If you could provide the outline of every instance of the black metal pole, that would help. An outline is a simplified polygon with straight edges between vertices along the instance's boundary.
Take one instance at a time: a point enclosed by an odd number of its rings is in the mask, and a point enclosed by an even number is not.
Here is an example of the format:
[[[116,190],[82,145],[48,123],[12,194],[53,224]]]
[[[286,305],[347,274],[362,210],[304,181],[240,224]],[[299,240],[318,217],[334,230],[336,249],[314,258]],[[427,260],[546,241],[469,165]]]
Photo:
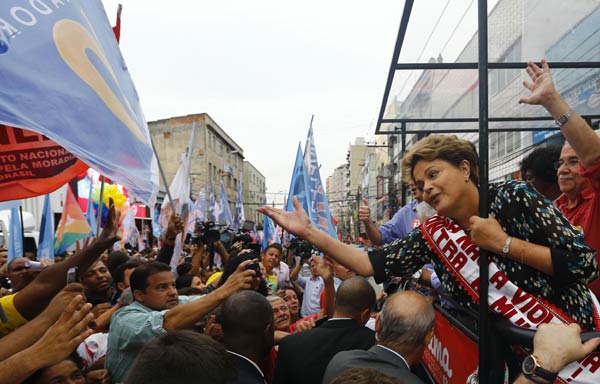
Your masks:
[[[478,0],[478,67],[479,89],[479,172],[480,176],[479,197],[479,213],[482,218],[486,218],[488,214],[488,184],[489,180],[488,137],[488,59],[487,0]],[[494,383],[490,354],[491,350],[488,308],[488,253],[482,249],[480,253],[480,288],[479,295],[480,299],[479,314],[479,383]]]
[[[401,128],[401,140],[402,156],[403,156],[406,150],[406,123],[402,123]],[[402,195],[402,204],[406,206],[406,195],[407,191],[406,186],[403,179],[402,181],[401,179],[402,185],[401,189]],[[403,174],[403,170],[401,165],[400,164],[401,170],[401,174]]]
[[[406,0],[404,5],[403,12],[396,41],[396,45],[393,53],[392,60],[389,71],[383,98],[379,113],[376,134],[378,131],[382,121],[389,96],[393,83],[396,65],[398,64],[398,60],[406,33],[411,13],[414,0]]]

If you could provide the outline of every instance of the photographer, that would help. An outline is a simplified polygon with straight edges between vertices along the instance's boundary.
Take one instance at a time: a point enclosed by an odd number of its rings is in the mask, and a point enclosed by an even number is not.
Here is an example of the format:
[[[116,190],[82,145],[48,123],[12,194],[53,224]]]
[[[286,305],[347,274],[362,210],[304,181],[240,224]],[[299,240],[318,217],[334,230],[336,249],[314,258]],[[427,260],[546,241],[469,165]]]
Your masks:
[[[301,269],[306,260],[304,254],[301,254],[301,261],[296,265],[291,273],[291,277],[304,291],[301,309],[301,317],[304,317],[315,314],[320,312],[320,296],[325,286],[325,283],[323,279],[319,274],[317,267],[318,267],[318,262],[315,258],[319,257],[316,253],[309,261],[311,276],[307,278],[299,275]]]

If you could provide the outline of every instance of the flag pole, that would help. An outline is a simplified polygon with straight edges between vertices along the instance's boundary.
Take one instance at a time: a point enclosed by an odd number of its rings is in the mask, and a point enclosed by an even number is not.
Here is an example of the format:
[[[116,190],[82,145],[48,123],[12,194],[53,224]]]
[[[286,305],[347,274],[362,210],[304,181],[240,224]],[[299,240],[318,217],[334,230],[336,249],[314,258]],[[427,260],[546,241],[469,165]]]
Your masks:
[[[157,161],[158,166],[160,175],[165,186],[166,191],[170,206],[173,213],[175,213],[175,209],[172,197],[170,191],[162,166],[158,155],[156,149],[154,142],[151,135],[149,135],[150,142]]]
[[[96,235],[98,236],[100,233],[100,227],[103,208],[103,194],[104,190],[105,176],[101,175],[100,181],[101,181],[100,193],[98,205],[98,211],[96,221],[97,219],[96,227],[97,225]]]

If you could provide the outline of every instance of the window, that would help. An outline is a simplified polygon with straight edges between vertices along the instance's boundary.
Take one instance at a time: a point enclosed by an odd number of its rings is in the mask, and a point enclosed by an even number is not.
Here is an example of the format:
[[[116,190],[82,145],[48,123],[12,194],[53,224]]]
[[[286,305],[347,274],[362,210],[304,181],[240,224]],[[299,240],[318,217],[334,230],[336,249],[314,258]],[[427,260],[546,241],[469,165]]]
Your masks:
[[[497,143],[498,149],[498,154],[497,152],[498,157],[501,157],[505,155],[506,151],[506,132],[498,132],[498,145]]]

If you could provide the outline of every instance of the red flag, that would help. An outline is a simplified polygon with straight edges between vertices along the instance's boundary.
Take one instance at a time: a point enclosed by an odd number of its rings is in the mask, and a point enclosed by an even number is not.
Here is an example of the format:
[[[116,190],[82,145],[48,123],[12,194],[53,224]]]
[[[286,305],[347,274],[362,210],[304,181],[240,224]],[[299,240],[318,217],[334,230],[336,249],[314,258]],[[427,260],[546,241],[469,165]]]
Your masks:
[[[116,24],[113,28],[113,31],[115,35],[117,42],[120,42],[121,22],[121,18],[122,6],[120,3],[118,6],[117,15]]]

